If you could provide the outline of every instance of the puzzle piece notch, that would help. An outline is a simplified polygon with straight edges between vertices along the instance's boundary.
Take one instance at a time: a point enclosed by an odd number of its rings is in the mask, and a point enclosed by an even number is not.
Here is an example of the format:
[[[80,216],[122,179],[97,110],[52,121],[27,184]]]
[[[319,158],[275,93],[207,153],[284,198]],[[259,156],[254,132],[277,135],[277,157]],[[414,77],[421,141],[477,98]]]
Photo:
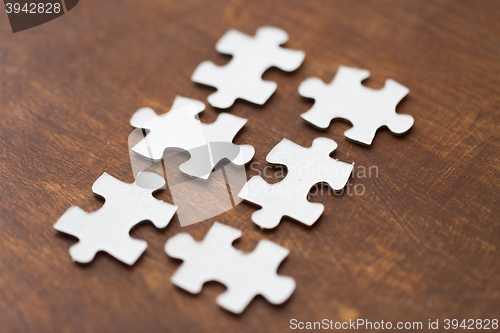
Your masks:
[[[315,99],[315,103],[311,109],[301,115],[304,120],[320,129],[327,129],[333,119],[340,118],[347,120],[354,126],[344,133],[346,137],[358,143],[370,146],[378,129],[385,126],[394,134],[402,134],[406,132],[412,127],[414,120],[410,115],[396,113],[396,108],[400,101],[409,93],[409,89],[391,79],[387,79],[384,88],[377,90],[363,86],[361,82],[370,76],[369,71],[365,70],[340,66],[332,82],[328,84],[317,78],[308,78],[299,85],[299,92],[303,97]]]
[[[212,124],[201,124],[197,115],[205,109],[205,105],[199,101],[177,96],[170,111],[161,115],[156,114],[151,108],[141,108],[132,117],[130,122],[132,126],[149,130],[148,135],[131,149],[140,155],[155,161],[161,160],[166,149],[179,149],[187,151],[192,157],[180,166],[180,170],[188,176],[204,179],[208,179],[214,167],[222,160],[226,159],[237,165],[245,165],[253,158],[255,151],[251,145],[234,145],[232,140],[248,120],[229,114],[220,114]]]
[[[289,254],[288,250],[269,241],[261,240],[254,251],[250,253],[243,253],[232,246],[233,241],[241,237],[241,231],[219,223],[215,222],[202,242],[196,242],[188,233],[179,234],[169,239],[165,246],[166,253],[171,257],[183,260],[182,265],[171,278],[171,282],[177,286],[191,293],[197,294],[202,290],[203,284],[209,281],[218,281],[226,286],[227,290],[216,298],[217,304],[229,311],[237,314],[242,313],[255,296],[261,295],[273,304],[281,304],[289,298],[295,289],[295,281],[292,277],[280,276],[276,272],[280,264]]]
[[[216,43],[216,51],[234,56],[226,66],[218,66],[210,61],[204,61],[196,68],[192,76],[192,81],[214,87],[218,90],[208,97],[208,101],[212,106],[222,109],[226,109],[233,105],[236,99],[240,98],[262,106],[278,88],[276,82],[262,80],[262,76],[266,70],[272,67],[276,67],[284,71],[290,72],[296,70],[304,60],[305,53],[301,51],[282,48],[281,45],[288,41],[288,34],[281,29],[270,27],[260,27],[253,38],[236,30],[230,30]]]
[[[158,228],[166,227],[177,210],[176,206],[156,199],[151,195],[164,186],[165,182],[163,178],[153,173],[143,172],[138,175],[136,182],[131,184],[124,183],[104,172],[94,183],[92,189],[95,194],[105,199],[104,205],[97,211],[88,213],[76,206],[69,208],[58,220],[54,225],[55,230],[71,235],[79,239],[78,243],[70,247],[70,255],[73,260],[80,263],[91,263],[98,251],[104,251],[121,261],[129,265],[133,265],[147,248],[147,242],[132,238],[129,233],[133,227],[143,221],[149,220]]]
[[[242,199],[262,207],[252,215],[252,221],[262,228],[269,229],[277,227],[283,216],[287,216],[309,226],[315,223],[323,213],[324,205],[307,201],[307,196],[311,188],[318,183],[328,183],[333,190],[340,190],[345,186],[353,169],[353,165],[336,160],[328,156],[338,147],[334,140],[320,137],[315,139],[310,148],[302,147],[285,138],[271,150],[266,159],[270,164],[281,164],[287,166],[288,174],[281,182],[274,184],[269,184],[259,176],[254,176],[247,182],[238,195]]]

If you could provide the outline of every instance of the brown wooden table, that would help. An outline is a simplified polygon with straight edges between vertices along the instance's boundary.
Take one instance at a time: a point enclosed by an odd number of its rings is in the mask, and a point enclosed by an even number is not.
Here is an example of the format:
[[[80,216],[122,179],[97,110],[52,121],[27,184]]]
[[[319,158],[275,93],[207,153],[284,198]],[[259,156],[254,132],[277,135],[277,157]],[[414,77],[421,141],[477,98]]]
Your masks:
[[[65,16],[38,27],[12,35],[5,13],[0,14],[0,100],[1,104],[0,159],[0,322],[2,331],[61,332],[194,332],[209,331],[244,332],[289,331],[291,319],[306,321],[365,319],[374,322],[424,322],[438,320],[442,331],[444,319],[500,319],[500,196],[500,3],[496,1],[164,1],[108,1],[86,0]],[[164,231],[147,224],[134,229],[131,236],[148,241],[149,248],[135,266],[129,267],[102,253],[89,265],[73,264],[67,252],[76,239],[58,233],[51,227],[63,212],[73,204],[92,212],[103,204],[91,191],[92,184],[104,171],[126,182],[133,182],[127,142],[130,116],[139,108],[147,105],[164,114],[177,94],[204,101],[215,90],[189,81],[194,68],[207,59],[222,65],[230,59],[214,51],[215,42],[231,27],[252,35],[262,25],[279,26],[291,35],[287,47],[306,51],[306,58],[300,69],[290,75],[272,68],[263,77],[278,83],[278,90],[263,108],[239,101],[228,112],[250,120],[234,142],[252,144],[256,149],[254,160],[262,171],[267,154],[284,136],[306,147],[321,134],[340,143],[334,157],[362,168],[372,167],[372,175],[354,174],[349,186],[363,185],[364,195],[312,195],[311,200],[325,204],[325,214],[310,228],[286,218],[277,229],[263,232],[249,220],[256,207],[245,203],[210,220],[181,228],[177,216]],[[295,277],[298,289],[284,305],[273,306],[258,296],[239,317],[216,306],[215,297],[225,290],[219,283],[207,283],[200,295],[191,295],[168,282],[180,262],[167,257],[162,248],[168,238],[180,232],[187,232],[200,241],[215,220],[243,230],[243,236],[234,246],[250,252],[263,237],[292,250],[278,272]],[[372,77],[364,84],[379,89],[389,77],[410,88],[410,95],[397,107],[399,112],[413,115],[416,125],[404,136],[396,137],[381,129],[369,149],[347,141],[342,134],[350,125],[335,121],[325,133],[312,128],[299,117],[313,104],[297,93],[298,84],[311,75],[330,82],[339,64],[371,70]],[[220,112],[208,106],[200,120],[212,123]],[[156,196],[171,202],[168,190]]]

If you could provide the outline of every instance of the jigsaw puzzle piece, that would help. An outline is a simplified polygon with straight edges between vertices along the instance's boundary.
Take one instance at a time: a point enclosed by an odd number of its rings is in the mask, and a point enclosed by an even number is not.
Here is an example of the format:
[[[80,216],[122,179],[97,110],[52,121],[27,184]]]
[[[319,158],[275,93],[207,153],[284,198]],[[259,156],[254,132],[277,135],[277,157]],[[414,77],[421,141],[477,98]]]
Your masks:
[[[305,120],[319,129],[327,129],[333,119],[341,118],[350,122],[354,126],[345,132],[346,137],[358,143],[370,146],[378,129],[385,126],[394,134],[403,134],[413,126],[413,119],[410,115],[396,114],[396,108],[399,102],[409,93],[409,89],[390,79],[386,80],[385,87],[377,91],[364,86],[360,83],[371,75],[365,70],[340,66],[332,82],[327,84],[317,78],[309,78],[302,82],[299,88],[299,93],[306,98],[311,98],[315,100],[313,107],[300,116]]]
[[[208,97],[209,103],[215,107],[224,109],[233,105],[235,100],[240,98],[262,106],[277,89],[277,83],[262,80],[262,76],[269,67],[276,67],[285,71],[293,71],[299,67],[305,56],[304,52],[279,47],[288,40],[288,35],[283,30],[270,27],[263,27],[258,29],[255,36],[251,37],[235,30],[228,31],[219,41],[216,45],[217,52],[233,55],[233,59],[225,66],[217,66],[209,61],[202,62],[195,70],[192,76],[192,81],[217,88],[217,91]]]
[[[131,265],[137,261],[137,260],[147,248],[147,242],[131,238],[127,231],[113,229],[116,226],[111,224],[107,225],[104,219],[106,216],[97,212],[89,213],[82,210],[78,207],[70,207],[60,218],[54,226],[56,230],[73,236],[79,239],[79,242],[70,247],[69,253],[73,261],[81,263],[87,263],[91,262],[99,251],[104,251],[126,264]]]
[[[249,69],[240,69],[230,65],[231,63],[223,67],[218,66],[209,61],[205,61],[198,66],[192,77],[192,81],[209,86],[217,87],[217,91],[209,95],[207,99],[211,106],[221,109],[226,109],[232,106],[236,99],[240,98],[258,105],[263,105],[276,90],[278,85],[275,82],[262,80],[259,71],[246,72],[236,77],[234,72],[242,72]]]
[[[281,183],[273,184],[269,184],[259,176],[253,176],[245,185],[238,195],[240,198],[257,205],[262,208],[252,213],[252,221],[260,227],[264,229],[272,229],[278,226],[283,217],[286,216],[310,226],[316,222],[322,214],[324,210],[324,206],[319,203],[315,203],[307,201],[307,194],[310,190],[311,186],[307,185],[305,190],[303,186],[292,188],[288,186],[278,185]]]
[[[181,266],[171,279],[172,283],[192,293],[199,293],[206,281],[218,281],[227,287],[226,291],[217,297],[217,304],[227,310],[238,314],[242,312],[255,296],[261,294],[270,302],[274,304],[280,304],[287,300],[295,289],[295,281],[289,277],[278,276],[276,272],[278,267],[288,254],[288,250],[268,241],[261,240],[253,252],[246,254],[234,248],[231,243],[242,235],[240,231],[216,222],[212,227],[203,241],[197,243],[189,234],[180,234],[173,237],[165,244],[165,251],[169,256],[184,260]]]
[[[165,114],[159,115],[149,108],[140,108],[131,118],[131,125],[137,128],[145,129],[149,131],[145,138],[138,142],[132,149],[135,153],[157,162],[162,159],[165,149],[178,149],[187,150],[206,145],[207,142],[202,129],[201,123],[198,118],[198,114],[204,110],[204,104],[198,101],[177,97],[171,110]]]
[[[263,228],[270,229],[276,227],[285,215],[309,226],[315,223],[325,210],[323,204],[308,202],[307,196],[313,186],[320,183],[327,183],[333,190],[340,190],[346,185],[352,171],[353,165],[336,160],[329,156],[337,147],[336,141],[326,138],[316,138],[313,142],[312,146],[308,148],[302,147],[285,138],[271,150],[266,159],[271,164],[281,164],[287,167],[288,173],[284,180],[275,184],[269,184],[259,176],[252,177],[244,186],[237,196],[262,208],[252,214],[252,221]]]
[[[94,184],[92,188],[94,193],[105,198],[104,204],[99,210],[89,213],[82,210],[78,207],[71,207],[62,215],[54,225],[54,229],[78,238],[79,242],[70,247],[70,256],[75,262],[87,263],[93,260],[98,251],[104,251],[121,261],[129,265],[133,265],[146,249],[147,243],[142,240],[133,239],[129,234],[132,227],[145,220],[149,220],[158,228],[166,227],[175,213],[177,207],[173,205],[157,200],[151,194],[165,185],[163,178],[153,173],[145,172],[139,174],[135,183],[127,184],[119,181],[105,172]]]
[[[247,262],[241,269],[247,271],[246,275],[252,275],[251,286],[249,280],[236,278],[226,281],[228,290],[217,297],[216,301],[218,305],[225,309],[235,313],[242,313],[249,304],[257,295],[261,295],[269,302],[276,305],[284,303],[292,294],[296,286],[295,280],[290,277],[277,275],[278,268],[284,259],[288,256],[289,252],[287,249],[266,240],[260,240],[254,251],[242,255]],[[258,267],[259,275],[255,274],[251,268]]]

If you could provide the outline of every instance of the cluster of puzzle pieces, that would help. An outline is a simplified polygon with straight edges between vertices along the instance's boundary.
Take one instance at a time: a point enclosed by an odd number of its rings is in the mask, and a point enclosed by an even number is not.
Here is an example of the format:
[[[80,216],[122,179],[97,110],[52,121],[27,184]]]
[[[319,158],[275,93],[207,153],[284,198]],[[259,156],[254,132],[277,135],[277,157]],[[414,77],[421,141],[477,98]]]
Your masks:
[[[171,280],[173,284],[191,293],[199,293],[207,281],[217,281],[225,285],[228,290],[217,298],[217,303],[225,309],[234,313],[241,313],[256,295],[261,295],[272,304],[281,304],[290,297],[296,286],[294,278],[277,275],[277,268],[288,255],[290,250],[269,241],[262,239],[252,253],[242,253],[231,244],[242,235],[240,230],[215,222],[202,242],[196,242],[189,234],[183,233],[174,236],[165,244],[165,251],[171,257],[184,261]],[[177,206],[155,198],[152,194],[165,188],[164,178],[152,172],[140,172],[133,184],[127,184],[105,173],[94,182],[92,191],[106,201],[98,211],[88,213],[77,207],[70,207],[53,226],[56,230],[77,237],[79,241],[69,249],[71,258],[78,263],[90,263],[98,252],[105,252],[126,264],[133,265],[146,250],[147,242],[130,237],[130,229],[144,221],[150,221],[158,228],[165,228],[176,213]],[[133,127],[146,131],[145,136],[131,149],[146,160],[161,161],[166,150],[175,149],[189,152],[190,159],[178,167],[186,177],[208,179],[219,162],[226,160],[241,167],[249,163],[256,151],[251,145],[236,145],[232,141],[248,120],[222,112],[214,123],[202,124],[197,116],[205,110],[205,103],[177,95],[170,111],[160,115],[148,107],[141,108],[132,115],[130,123]],[[250,218],[256,225],[266,229],[275,228],[285,216],[311,227],[324,212],[324,205],[306,200],[311,188],[320,183],[328,184],[333,190],[340,190],[346,186],[354,166],[330,157],[338,144],[329,138],[317,137],[310,147],[303,147],[284,137],[267,155],[267,163],[287,166],[288,174],[282,181],[271,185],[259,176],[251,178],[240,191],[239,197],[260,207]],[[332,82],[327,84],[317,78],[308,78],[299,85],[299,95],[315,100],[312,108],[301,115],[304,120],[320,129],[327,129],[332,120],[341,118],[350,122],[353,127],[344,133],[349,140],[365,145],[371,145],[378,129],[385,126],[394,134],[403,134],[413,126],[412,116],[396,113],[396,106],[410,92],[407,88],[392,80],[387,80],[384,89],[376,90],[365,87],[360,83],[369,77],[369,71],[340,66]],[[277,83],[262,80],[263,73],[273,66],[289,73],[299,68],[305,57],[305,52],[281,47],[288,39],[287,33],[278,28],[264,27],[258,29],[254,37],[235,30],[228,31],[215,46],[218,52],[233,56],[227,65],[220,67],[211,62],[202,62],[195,70],[191,78],[194,82],[214,87],[218,90],[208,97],[209,104],[220,109],[228,109],[239,98],[262,106],[277,89]]]

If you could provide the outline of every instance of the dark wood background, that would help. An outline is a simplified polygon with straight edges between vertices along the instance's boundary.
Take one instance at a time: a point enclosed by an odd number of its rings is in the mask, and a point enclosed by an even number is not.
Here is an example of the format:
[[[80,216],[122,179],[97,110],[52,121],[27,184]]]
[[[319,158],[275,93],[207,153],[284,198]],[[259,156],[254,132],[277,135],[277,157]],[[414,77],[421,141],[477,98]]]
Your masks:
[[[500,318],[500,206],[499,202],[500,168],[500,1],[295,1],[109,1],[85,0],[65,16],[36,28],[12,35],[6,14],[0,13],[0,98],[1,104],[0,161],[0,320],[2,331],[73,332],[128,332],[139,331],[184,332],[219,331],[243,332],[288,331],[290,319],[309,321],[327,319],[338,321],[360,318],[376,321],[420,321],[452,319]],[[56,233],[52,227],[62,213],[73,204],[92,212],[103,204],[92,194],[91,185],[104,171],[126,182],[133,182],[127,143],[130,116],[139,108],[147,105],[164,114],[177,94],[205,101],[213,89],[194,84],[189,79],[196,66],[205,59],[222,65],[230,59],[215,52],[215,42],[231,27],[251,35],[262,25],[278,26],[289,33],[288,47],[306,51],[305,63],[291,75],[272,68],[263,77],[278,82],[278,90],[262,108],[239,101],[228,112],[250,120],[234,142],[254,145],[261,170],[269,150],[284,137],[308,147],[321,134],[339,142],[334,158],[361,166],[377,166],[379,176],[351,178],[351,186],[363,184],[365,195],[316,195],[310,199],[325,204],[325,214],[311,229],[287,219],[275,230],[263,232],[249,220],[256,208],[246,203],[207,221],[181,228],[177,216],[164,231],[145,223],[132,231],[132,237],[147,240],[149,247],[141,259],[130,268],[105,254],[99,254],[91,265],[77,265],[69,259],[68,248],[76,239]],[[220,283],[207,283],[200,295],[191,295],[168,282],[180,262],[167,257],[162,248],[168,238],[180,232],[188,232],[200,241],[215,220],[243,230],[243,236],[234,246],[250,252],[261,238],[269,239],[292,250],[278,272],[296,278],[297,290],[283,306],[273,306],[258,296],[241,316],[230,315],[215,304],[215,297],[225,289]],[[379,131],[372,146],[366,148],[347,141],[342,134],[350,125],[336,121],[325,133],[312,128],[299,117],[313,104],[298,94],[298,84],[311,75],[330,82],[340,64],[370,70],[372,75],[365,85],[379,89],[389,77],[410,88],[410,95],[398,106],[398,112],[412,114],[416,124],[405,136],[395,137],[386,130]],[[200,119],[212,123],[220,112],[208,106]],[[156,196],[171,202],[168,190]]]

